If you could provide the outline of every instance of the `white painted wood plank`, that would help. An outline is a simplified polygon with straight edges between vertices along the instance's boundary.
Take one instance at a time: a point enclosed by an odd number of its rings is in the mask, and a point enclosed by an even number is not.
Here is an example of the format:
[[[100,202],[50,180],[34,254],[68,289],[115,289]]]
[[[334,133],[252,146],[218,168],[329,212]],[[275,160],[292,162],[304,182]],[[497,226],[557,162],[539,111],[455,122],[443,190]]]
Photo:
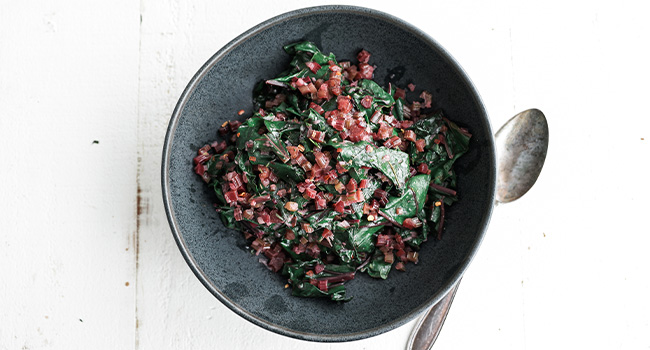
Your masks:
[[[0,219],[0,349],[128,349],[134,346],[135,279],[133,236],[135,228],[135,204],[138,50],[138,6],[126,1],[95,3],[79,1],[55,2],[3,2],[0,6],[0,180]]]

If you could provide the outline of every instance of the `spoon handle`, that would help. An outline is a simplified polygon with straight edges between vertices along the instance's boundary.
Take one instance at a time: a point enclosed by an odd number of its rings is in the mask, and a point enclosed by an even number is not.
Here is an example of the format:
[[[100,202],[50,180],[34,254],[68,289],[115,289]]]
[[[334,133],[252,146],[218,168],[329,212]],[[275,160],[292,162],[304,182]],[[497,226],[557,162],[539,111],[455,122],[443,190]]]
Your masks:
[[[415,326],[416,332],[412,333],[406,348],[408,350],[428,350],[432,348],[438,336],[446,318],[460,283],[460,279],[453,287],[439,302],[429,309],[426,313],[418,322]]]

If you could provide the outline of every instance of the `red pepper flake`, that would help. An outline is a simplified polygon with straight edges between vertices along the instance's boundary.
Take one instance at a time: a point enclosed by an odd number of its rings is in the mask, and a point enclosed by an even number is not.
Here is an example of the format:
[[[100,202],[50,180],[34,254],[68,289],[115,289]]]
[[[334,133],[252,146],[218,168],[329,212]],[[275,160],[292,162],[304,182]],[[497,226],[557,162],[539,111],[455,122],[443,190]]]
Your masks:
[[[242,109],[240,110],[239,110],[237,114],[241,116],[242,115],[246,112]]]

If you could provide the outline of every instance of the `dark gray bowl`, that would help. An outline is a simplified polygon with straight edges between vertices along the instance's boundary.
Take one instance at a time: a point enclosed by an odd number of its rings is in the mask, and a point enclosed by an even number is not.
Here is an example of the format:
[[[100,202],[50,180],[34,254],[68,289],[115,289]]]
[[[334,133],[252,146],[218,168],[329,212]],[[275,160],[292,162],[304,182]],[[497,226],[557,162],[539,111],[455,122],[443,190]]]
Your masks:
[[[439,44],[415,27],[395,17],[370,9],[346,6],[322,6],[289,12],[261,23],[238,37],[221,49],[201,67],[183,92],[171,118],[163,149],[162,174],[163,198],[170,226],[181,252],[192,270],[209,291],[233,311],[253,323],[280,334],[307,340],[332,342],[354,340],[376,335],[402,325],[442,298],[460,278],[476,251],[487,227],[494,200],[495,178],[495,160],[494,141],[486,112],[477,92],[463,70]],[[470,152],[462,158],[457,167],[459,175],[458,187],[460,200],[448,210],[444,238],[440,241],[431,240],[422,246],[419,265],[408,265],[406,273],[392,272],[387,280],[375,280],[363,274],[348,284],[353,301],[338,304],[329,300],[292,297],[282,277],[269,271],[247,252],[241,233],[224,228],[212,206],[215,199],[199,177],[194,174],[191,162],[198,148],[216,138],[216,131],[223,122],[236,116],[236,112],[243,108],[250,116],[252,109],[252,88],[257,81],[274,76],[285,68],[290,59],[282,49],[283,45],[305,39],[313,41],[325,52],[334,52],[340,60],[354,58],[362,47],[372,53],[371,63],[378,65],[374,78],[382,85],[391,81],[403,86],[413,81],[418,88],[411,98],[422,88],[432,92],[435,105],[444,109],[449,118],[467,127],[473,135]]]

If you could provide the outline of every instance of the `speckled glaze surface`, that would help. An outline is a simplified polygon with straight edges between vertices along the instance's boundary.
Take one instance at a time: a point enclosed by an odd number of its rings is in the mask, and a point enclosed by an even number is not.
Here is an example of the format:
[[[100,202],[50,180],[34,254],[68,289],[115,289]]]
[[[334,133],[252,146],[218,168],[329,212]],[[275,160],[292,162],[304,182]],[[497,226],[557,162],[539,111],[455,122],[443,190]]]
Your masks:
[[[346,6],[322,6],[294,11],[271,19],[242,34],[220,50],[197,72],[184,91],[172,115],[163,149],[162,174],[163,199],[171,229],[182,254],[193,271],[207,289],[229,308],[253,323],[280,334],[312,341],[339,342],[371,337],[402,325],[442,298],[460,278],[476,252],[488,224],[494,201],[495,179],[495,160],[494,141],[486,112],[474,87],[460,67],[440,45],[416,28],[397,18],[371,9]],[[242,233],[224,228],[212,206],[214,196],[192,169],[191,162],[199,147],[215,139],[217,129],[223,122],[237,117],[236,112],[243,108],[246,112],[242,119],[252,113],[252,90],[255,83],[283,71],[289,61],[281,46],[301,40],[312,40],[325,52],[334,52],[339,60],[353,59],[362,47],[372,53],[371,63],[377,65],[375,80],[383,85],[392,82],[402,86],[412,82],[417,85],[416,91],[406,96],[412,100],[423,88],[433,93],[434,107],[443,108],[449,118],[468,128],[473,135],[469,152],[457,163],[459,200],[447,212],[446,227],[442,241],[430,240],[422,246],[419,265],[409,265],[405,273],[393,271],[387,280],[375,280],[362,273],[348,284],[348,295],[355,297],[348,303],[336,303],[329,300],[292,297],[284,279],[268,270],[246,249]]]

